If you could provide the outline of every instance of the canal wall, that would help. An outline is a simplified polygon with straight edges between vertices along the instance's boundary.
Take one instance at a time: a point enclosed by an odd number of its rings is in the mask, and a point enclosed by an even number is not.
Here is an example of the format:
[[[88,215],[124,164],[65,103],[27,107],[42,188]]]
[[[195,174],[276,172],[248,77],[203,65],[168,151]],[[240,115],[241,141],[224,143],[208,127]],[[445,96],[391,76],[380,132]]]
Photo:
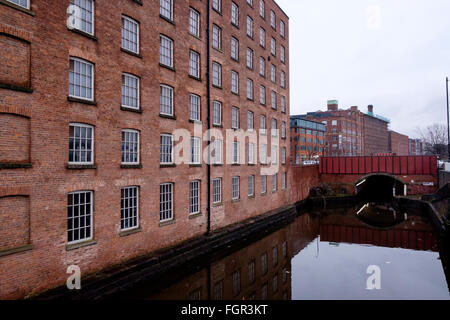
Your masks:
[[[319,168],[317,165],[311,166],[299,166],[291,165],[290,170],[290,202],[293,204],[306,199],[309,196],[311,188],[316,187],[320,185]]]

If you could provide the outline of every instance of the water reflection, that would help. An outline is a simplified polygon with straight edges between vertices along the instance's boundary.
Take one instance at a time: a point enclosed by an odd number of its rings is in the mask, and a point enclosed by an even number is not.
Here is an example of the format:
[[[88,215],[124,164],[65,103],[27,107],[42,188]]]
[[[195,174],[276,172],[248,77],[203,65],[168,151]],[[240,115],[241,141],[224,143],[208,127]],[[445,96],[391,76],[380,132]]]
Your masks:
[[[177,281],[173,274],[166,275],[159,285],[145,285],[122,294],[121,298],[132,299],[175,300],[247,300],[332,299],[413,299],[417,298],[430,299],[448,299],[449,295],[442,266],[439,258],[437,240],[429,223],[419,215],[410,214],[405,216],[392,208],[368,204],[360,207],[341,209],[334,209],[318,213],[304,213],[289,225],[242,249],[238,249],[227,257],[199,266],[199,270]],[[382,290],[366,290],[367,268],[371,265],[379,265],[382,271]]]

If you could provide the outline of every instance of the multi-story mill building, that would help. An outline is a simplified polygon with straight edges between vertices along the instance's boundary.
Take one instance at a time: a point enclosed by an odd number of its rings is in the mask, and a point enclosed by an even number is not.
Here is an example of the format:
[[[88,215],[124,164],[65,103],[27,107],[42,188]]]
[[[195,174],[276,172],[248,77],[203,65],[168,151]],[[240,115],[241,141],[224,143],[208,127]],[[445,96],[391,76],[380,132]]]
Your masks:
[[[0,0],[0,176],[2,183],[0,187],[0,297],[22,297],[66,282],[68,265],[78,265],[84,275],[177,243],[213,230],[289,204],[289,129],[289,40],[288,17],[273,0],[183,0],[116,0]],[[227,134],[247,131],[247,139],[227,138]],[[210,139],[214,150],[204,157]],[[250,140],[247,130],[254,131],[257,140]],[[277,171],[262,171],[276,164]],[[180,151],[177,146],[182,142],[187,147]]]

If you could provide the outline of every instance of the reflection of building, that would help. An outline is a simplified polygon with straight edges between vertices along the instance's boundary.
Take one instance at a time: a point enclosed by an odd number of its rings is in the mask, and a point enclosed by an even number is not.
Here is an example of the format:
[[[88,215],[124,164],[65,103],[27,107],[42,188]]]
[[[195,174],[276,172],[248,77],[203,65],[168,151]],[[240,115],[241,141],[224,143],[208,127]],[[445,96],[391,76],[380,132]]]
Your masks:
[[[291,116],[290,124],[291,136],[290,140],[291,150],[291,159],[292,163],[299,164],[305,160],[311,160],[324,155],[326,126],[321,123],[304,119],[303,116]]]

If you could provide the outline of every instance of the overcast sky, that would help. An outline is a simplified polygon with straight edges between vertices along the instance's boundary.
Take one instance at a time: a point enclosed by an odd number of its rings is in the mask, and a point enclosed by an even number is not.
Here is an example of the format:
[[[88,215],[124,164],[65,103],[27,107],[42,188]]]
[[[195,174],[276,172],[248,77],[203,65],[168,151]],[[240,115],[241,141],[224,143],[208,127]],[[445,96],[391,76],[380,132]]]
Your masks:
[[[374,112],[391,119],[391,129],[417,138],[417,128],[438,122],[446,123],[446,108],[445,77],[450,75],[450,0],[275,0],[290,18],[290,74],[291,114],[301,114],[310,111],[325,110],[327,99],[338,99],[341,109],[356,105],[365,112],[369,104],[374,104]]]

